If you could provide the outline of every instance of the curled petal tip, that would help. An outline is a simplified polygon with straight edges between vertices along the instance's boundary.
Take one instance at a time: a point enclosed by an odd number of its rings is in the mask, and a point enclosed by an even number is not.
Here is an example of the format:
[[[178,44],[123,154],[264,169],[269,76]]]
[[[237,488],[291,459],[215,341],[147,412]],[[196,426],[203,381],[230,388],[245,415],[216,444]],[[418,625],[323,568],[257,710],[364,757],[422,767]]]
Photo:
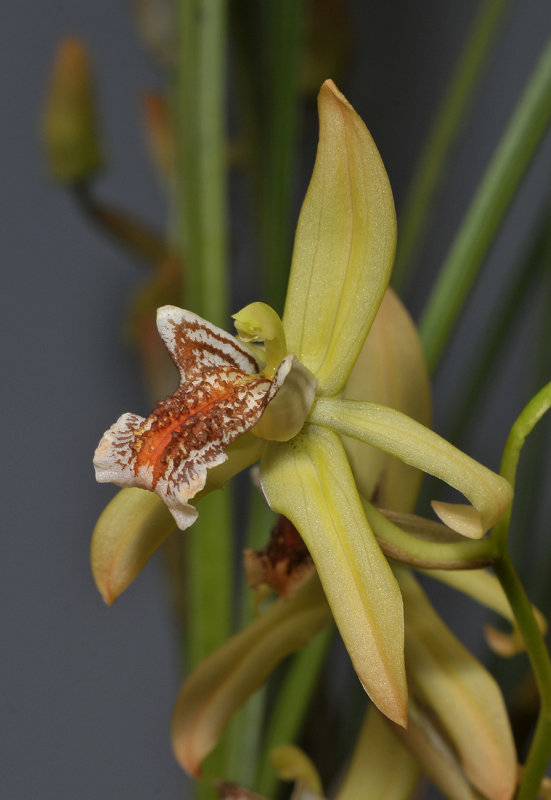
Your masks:
[[[451,529],[459,533],[468,538],[477,539],[481,537],[485,532],[485,528],[482,522],[481,514],[472,506],[465,504],[457,504],[438,501],[432,501],[431,505],[434,511],[441,521]]]

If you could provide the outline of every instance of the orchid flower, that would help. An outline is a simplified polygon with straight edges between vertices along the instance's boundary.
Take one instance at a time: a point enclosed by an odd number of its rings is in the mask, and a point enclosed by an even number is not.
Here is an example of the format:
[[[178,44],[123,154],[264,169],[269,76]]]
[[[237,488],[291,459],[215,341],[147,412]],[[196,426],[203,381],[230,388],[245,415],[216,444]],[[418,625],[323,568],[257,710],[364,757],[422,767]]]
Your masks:
[[[331,81],[324,82],[319,97],[320,136],[315,166],[298,223],[283,319],[263,303],[253,303],[234,316],[237,338],[191,313],[169,305],[158,311],[158,329],[180,373],[180,387],[146,418],[126,413],[105,433],[94,458],[97,480],[138,488],[119,495],[100,519],[92,546],[93,569],[100,591],[111,602],[129,583],[170,530],[165,514],[157,537],[143,521],[144,514],[158,515],[159,500],[138,490],[155,492],[167,506],[178,528],[189,528],[198,514],[191,501],[225,481],[229,475],[260,459],[261,485],[269,505],[294,523],[311,553],[323,590],[360,680],[380,712],[401,726],[407,723],[407,692],[404,663],[404,621],[400,588],[366,518],[351,465],[359,463],[357,454],[347,455],[341,436],[375,447],[444,480],[465,495],[471,504],[432,503],[436,514],[453,530],[472,538],[481,537],[511,503],[512,492],[508,482],[465,455],[417,421],[388,406],[356,399],[345,388],[387,289],[395,251],[396,225],[391,189],[379,153],[364,123]]]

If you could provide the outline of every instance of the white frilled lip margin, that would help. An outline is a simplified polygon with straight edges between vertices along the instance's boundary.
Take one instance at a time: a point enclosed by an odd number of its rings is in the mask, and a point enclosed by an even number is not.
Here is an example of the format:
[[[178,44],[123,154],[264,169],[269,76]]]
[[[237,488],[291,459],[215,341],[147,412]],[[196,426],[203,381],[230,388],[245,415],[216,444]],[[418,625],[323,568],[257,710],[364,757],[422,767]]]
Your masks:
[[[148,418],[131,413],[123,414],[104,435],[95,453],[94,462],[98,482],[112,482],[123,487],[136,487],[156,492],[169,508],[179,528],[186,529],[196,520],[197,511],[188,501],[197,495],[205,486],[208,470],[220,465],[227,460],[226,449],[236,439],[257,425],[267,406],[282,387],[296,360],[292,355],[285,356],[271,380],[266,379],[254,354],[234,337],[193,313],[173,306],[166,306],[158,310],[157,322],[159,331],[180,374],[180,385],[173,395],[160,403]]]

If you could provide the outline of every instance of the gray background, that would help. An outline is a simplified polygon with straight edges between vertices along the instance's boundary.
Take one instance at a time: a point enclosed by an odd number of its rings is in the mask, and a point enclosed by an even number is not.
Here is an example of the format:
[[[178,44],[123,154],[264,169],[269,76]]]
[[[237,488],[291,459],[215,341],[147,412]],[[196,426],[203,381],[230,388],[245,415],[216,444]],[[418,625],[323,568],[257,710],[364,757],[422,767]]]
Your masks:
[[[145,411],[147,406],[135,366],[123,341],[120,322],[131,290],[143,276],[142,267],[100,236],[83,220],[67,195],[47,182],[37,141],[37,124],[47,69],[58,38],[73,33],[83,37],[94,55],[109,169],[100,182],[99,193],[162,226],[165,215],[163,196],[146,153],[139,117],[139,93],[157,83],[158,76],[140,48],[126,3],[22,0],[4,11],[0,60],[3,106],[0,155],[2,162],[2,347],[4,387],[3,525],[0,588],[2,595],[0,794],[10,800],[33,798],[130,798],[134,800],[184,797],[186,781],[172,759],[168,738],[170,714],[178,683],[176,650],[159,558],[153,559],[135,585],[110,609],[104,606],[93,585],[88,566],[89,533],[112,490],[94,483],[90,457],[101,433],[123,410]],[[348,82],[342,88],[373,131],[393,183],[398,209],[419,147],[477,2],[397,1],[352,4],[358,46]],[[423,282],[414,287],[409,301],[416,315],[474,186],[551,29],[549,0],[520,0],[513,4],[475,107],[466,124],[435,218],[435,231],[425,249]],[[461,363],[469,359],[476,337],[484,335],[485,313],[494,273],[506,269],[529,232],[530,208],[540,203],[551,177],[551,147],[547,141],[522,190],[454,342],[449,360],[436,377],[435,425],[444,428],[449,399],[460,389]],[[468,445],[471,453],[496,468],[508,426],[525,401],[525,363],[532,336],[529,319],[505,374],[496,382]],[[466,637],[479,643],[480,632],[471,628]]]

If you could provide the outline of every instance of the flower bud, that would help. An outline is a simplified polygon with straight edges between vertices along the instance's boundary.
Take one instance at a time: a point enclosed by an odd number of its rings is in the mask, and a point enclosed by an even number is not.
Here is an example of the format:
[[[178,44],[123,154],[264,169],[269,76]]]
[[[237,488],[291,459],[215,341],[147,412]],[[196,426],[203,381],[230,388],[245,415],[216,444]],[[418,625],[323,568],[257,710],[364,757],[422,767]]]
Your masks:
[[[92,75],[87,51],[79,40],[72,38],[63,41],[58,49],[52,70],[41,127],[41,133],[50,172],[55,179],[62,182],[73,183],[88,179],[98,171],[103,161],[98,134]]]

